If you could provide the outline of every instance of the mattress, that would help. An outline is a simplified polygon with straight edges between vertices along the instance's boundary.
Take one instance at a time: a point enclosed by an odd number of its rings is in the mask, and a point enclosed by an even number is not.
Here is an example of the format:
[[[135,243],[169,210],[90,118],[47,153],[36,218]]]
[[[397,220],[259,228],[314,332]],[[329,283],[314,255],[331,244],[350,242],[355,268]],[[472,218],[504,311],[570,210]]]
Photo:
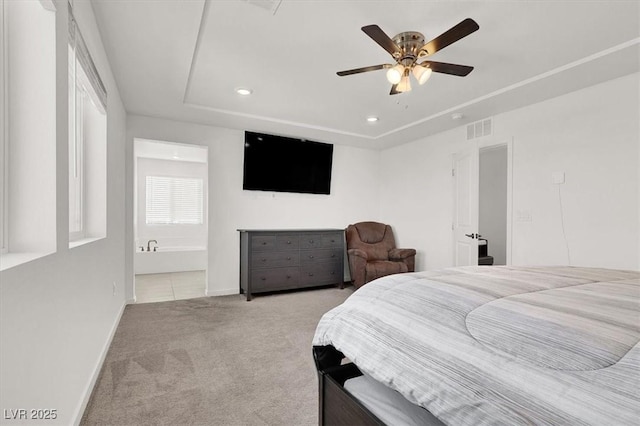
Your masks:
[[[397,392],[382,384],[376,381],[364,373],[363,375],[345,381],[344,388],[348,391],[383,422],[388,425],[399,426],[442,426],[441,422],[425,409],[417,405],[411,403]]]
[[[341,305],[326,313],[319,323],[313,342],[315,346],[332,345],[372,378],[399,393],[411,403],[424,407],[444,423],[452,425],[609,424],[637,424],[640,410],[640,272],[570,267],[496,267],[455,268],[383,277],[362,287]]]

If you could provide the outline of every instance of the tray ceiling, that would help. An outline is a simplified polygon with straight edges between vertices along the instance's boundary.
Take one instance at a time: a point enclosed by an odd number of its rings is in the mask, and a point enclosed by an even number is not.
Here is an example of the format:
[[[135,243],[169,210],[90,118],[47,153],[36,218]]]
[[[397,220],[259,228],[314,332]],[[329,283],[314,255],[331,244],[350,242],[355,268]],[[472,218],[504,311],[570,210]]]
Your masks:
[[[342,1],[188,1],[166,0],[128,2],[92,0],[105,46],[127,111],[132,113],[244,130],[261,131],[377,149],[393,146],[637,71],[639,67],[640,3],[633,1],[446,1]],[[412,92],[390,97],[384,70],[339,78],[335,71],[390,62],[390,56],[359,29],[365,25],[377,23],[390,37],[404,31],[420,31],[429,40],[469,16],[480,25],[480,30],[433,55],[429,59],[475,66],[474,71],[465,78],[436,74],[423,86],[414,85]],[[240,86],[254,90],[250,96],[240,97],[234,90]],[[380,121],[372,124],[366,121],[367,116],[378,116]],[[463,113],[463,120],[451,120],[453,112]]]

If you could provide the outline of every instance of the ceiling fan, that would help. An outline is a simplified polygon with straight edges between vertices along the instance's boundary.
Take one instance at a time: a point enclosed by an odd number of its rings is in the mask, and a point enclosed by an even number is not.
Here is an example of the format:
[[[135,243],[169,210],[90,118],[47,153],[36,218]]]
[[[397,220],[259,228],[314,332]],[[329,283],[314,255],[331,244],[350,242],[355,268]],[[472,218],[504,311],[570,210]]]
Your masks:
[[[424,84],[429,78],[432,72],[436,72],[458,76],[467,76],[474,68],[470,66],[430,61],[418,63],[419,59],[427,57],[478,30],[479,26],[473,19],[467,18],[437,37],[427,43],[424,42],[424,35],[416,31],[403,32],[391,38],[377,25],[370,25],[360,28],[364,32],[390,54],[397,64],[382,64],[337,72],[337,76],[344,76],[383,69],[387,69],[387,79],[392,85],[390,95],[411,91],[410,74],[414,75],[420,85]]]

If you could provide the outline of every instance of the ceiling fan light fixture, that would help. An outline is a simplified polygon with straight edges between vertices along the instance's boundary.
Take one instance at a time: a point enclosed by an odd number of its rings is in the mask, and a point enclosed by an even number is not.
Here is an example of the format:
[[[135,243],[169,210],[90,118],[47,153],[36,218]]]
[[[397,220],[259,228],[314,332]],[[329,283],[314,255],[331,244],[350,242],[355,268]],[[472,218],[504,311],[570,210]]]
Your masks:
[[[405,73],[400,82],[397,84],[396,91],[401,93],[411,91],[411,87],[409,75],[408,73]]]
[[[399,64],[397,64],[397,65],[389,69],[386,74],[387,80],[392,84],[399,84],[403,77],[405,69],[403,65]]]
[[[416,65],[412,70],[413,74],[420,85],[423,85],[430,78],[432,73],[432,69],[431,68],[420,65]]]

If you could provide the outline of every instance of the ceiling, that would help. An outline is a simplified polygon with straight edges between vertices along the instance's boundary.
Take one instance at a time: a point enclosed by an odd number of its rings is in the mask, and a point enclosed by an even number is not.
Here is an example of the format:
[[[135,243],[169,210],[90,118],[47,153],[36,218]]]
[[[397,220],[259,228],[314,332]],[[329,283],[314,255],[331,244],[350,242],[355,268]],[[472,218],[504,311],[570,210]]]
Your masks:
[[[92,0],[101,35],[126,109],[129,113],[244,130],[256,131],[376,149],[394,146],[640,70],[640,1],[557,1],[539,0],[517,1],[388,1],[155,0],[137,1]],[[359,29],[364,25],[377,24],[391,37],[403,31],[421,31],[428,41],[469,16],[481,26],[478,31],[431,56],[430,60],[475,66],[474,72],[464,78],[435,73],[423,87],[414,83],[412,92],[390,96],[384,70],[338,78],[336,71],[391,62],[391,56]],[[243,98],[234,91],[239,87],[251,88],[254,93]],[[452,120],[452,113],[463,113],[463,119]],[[380,117],[377,123],[366,122],[368,116]]]

